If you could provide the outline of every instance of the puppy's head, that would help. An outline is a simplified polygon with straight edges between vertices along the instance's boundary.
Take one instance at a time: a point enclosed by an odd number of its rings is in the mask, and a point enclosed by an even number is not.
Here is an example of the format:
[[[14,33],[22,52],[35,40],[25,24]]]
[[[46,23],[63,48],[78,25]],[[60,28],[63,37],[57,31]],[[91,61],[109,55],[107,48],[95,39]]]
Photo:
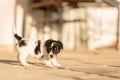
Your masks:
[[[59,41],[54,41],[52,45],[51,44],[53,54],[58,54],[59,53],[62,48],[63,50],[63,44]]]
[[[56,55],[61,52],[60,51],[62,48],[63,50],[63,45],[61,41],[58,41],[50,39],[46,41],[45,46],[49,55],[51,53]]]

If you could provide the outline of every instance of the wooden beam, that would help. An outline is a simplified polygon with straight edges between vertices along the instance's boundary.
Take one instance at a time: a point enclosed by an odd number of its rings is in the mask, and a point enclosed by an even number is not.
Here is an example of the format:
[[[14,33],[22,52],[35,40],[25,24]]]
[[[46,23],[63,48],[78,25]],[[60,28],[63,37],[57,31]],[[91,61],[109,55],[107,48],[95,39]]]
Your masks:
[[[33,3],[31,3],[31,8],[45,7],[52,5],[58,7],[56,6],[60,6],[62,2],[95,2],[97,0],[44,0],[39,2]]]
[[[46,7],[46,6],[55,5],[56,6],[61,5],[62,1],[63,0],[48,0],[50,1],[46,0],[45,1],[37,2],[38,3],[33,3],[31,4],[31,8]]]
[[[119,34],[120,22],[120,4],[119,2],[118,9],[118,18],[117,27],[116,38],[117,36],[116,43],[116,48],[118,51],[119,47],[119,42],[120,44],[119,39]]]
[[[64,2],[74,2],[72,1],[77,2],[95,2],[97,0],[61,0]]]

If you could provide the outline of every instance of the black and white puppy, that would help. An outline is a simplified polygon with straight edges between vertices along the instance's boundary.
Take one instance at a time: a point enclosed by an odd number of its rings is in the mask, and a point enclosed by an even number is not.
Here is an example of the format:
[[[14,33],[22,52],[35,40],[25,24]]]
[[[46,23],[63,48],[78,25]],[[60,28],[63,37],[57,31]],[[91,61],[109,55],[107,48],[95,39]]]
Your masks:
[[[13,27],[14,36],[17,41],[16,45],[18,53],[19,53],[18,55],[18,59],[23,66],[30,66],[26,61],[26,59],[29,55],[37,58],[43,58],[43,61],[44,59],[46,65],[50,67],[56,66],[58,67],[62,66],[58,63],[57,62],[56,57],[59,52],[60,54],[61,49],[63,49],[63,45],[61,41],[59,41],[51,39],[45,40],[47,41],[35,40],[27,39],[23,38],[16,33],[16,30],[14,24]]]

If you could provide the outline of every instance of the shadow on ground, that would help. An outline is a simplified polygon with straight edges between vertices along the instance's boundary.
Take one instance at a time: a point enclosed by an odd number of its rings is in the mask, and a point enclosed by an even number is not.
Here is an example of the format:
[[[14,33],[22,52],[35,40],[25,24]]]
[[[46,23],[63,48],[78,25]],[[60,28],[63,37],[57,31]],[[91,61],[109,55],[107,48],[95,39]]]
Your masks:
[[[0,60],[0,64],[1,63],[12,65],[22,65],[18,62],[20,61],[14,60],[9,60],[5,59],[7,60],[3,59],[5,60]],[[46,65],[42,63],[40,63],[28,62],[30,64],[37,66],[46,67]]]

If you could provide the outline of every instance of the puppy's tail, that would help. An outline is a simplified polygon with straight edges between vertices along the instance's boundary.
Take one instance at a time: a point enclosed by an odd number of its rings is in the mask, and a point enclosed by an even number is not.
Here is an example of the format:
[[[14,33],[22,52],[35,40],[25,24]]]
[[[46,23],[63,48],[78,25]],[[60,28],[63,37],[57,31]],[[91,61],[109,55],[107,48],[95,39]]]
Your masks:
[[[23,38],[17,34],[16,29],[14,24],[13,23],[12,28],[14,35],[15,39],[17,39],[19,41]]]

